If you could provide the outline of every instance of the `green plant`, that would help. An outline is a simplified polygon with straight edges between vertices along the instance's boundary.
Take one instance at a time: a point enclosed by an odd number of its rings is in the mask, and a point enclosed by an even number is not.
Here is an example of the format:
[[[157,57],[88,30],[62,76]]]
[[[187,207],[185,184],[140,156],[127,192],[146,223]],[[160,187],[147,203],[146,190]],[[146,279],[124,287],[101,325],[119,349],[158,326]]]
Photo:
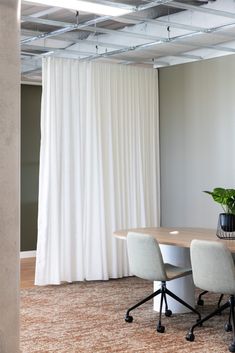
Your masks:
[[[212,192],[210,191],[203,191],[206,193],[212,196],[214,200],[215,201],[221,205],[225,213],[234,214],[235,214],[235,189],[234,189],[214,188]]]

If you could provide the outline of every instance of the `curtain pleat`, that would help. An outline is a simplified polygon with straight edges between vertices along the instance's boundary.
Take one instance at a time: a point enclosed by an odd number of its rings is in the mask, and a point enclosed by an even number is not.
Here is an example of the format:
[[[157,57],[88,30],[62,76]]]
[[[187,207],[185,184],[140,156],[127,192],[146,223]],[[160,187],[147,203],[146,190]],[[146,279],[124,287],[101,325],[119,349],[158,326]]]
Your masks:
[[[159,149],[158,126],[158,79],[156,70],[121,65],[90,63],[82,63],[78,61],[58,58],[45,58],[43,62],[43,86],[41,124],[41,141],[39,187],[38,236],[35,284],[39,285],[56,284],[67,282],[87,280],[106,280],[130,275],[125,242],[114,238],[113,231],[119,229],[159,225]]]

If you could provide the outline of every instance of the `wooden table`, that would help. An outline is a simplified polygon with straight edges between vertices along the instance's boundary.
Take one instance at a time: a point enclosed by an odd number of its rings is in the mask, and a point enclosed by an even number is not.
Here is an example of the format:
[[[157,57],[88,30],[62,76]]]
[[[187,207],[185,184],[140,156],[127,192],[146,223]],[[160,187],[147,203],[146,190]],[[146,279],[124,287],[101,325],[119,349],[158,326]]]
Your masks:
[[[225,244],[231,252],[235,253],[235,240],[221,240],[216,235],[216,230],[212,229],[196,228],[180,228],[176,227],[174,228],[157,227],[153,228],[139,228],[114,231],[114,236],[120,239],[126,239],[128,232],[133,232],[149,234],[153,236],[157,240],[160,245],[164,261],[180,266],[191,266],[189,249],[192,240],[196,239],[221,242]],[[167,287],[193,307],[195,303],[194,294],[194,287],[192,279],[192,276],[187,276],[174,280],[167,283]],[[186,312],[184,307],[169,298],[168,302],[174,313],[179,313]],[[159,305],[159,299],[157,296],[154,300],[154,310],[158,311]],[[159,286],[159,282],[154,282],[154,290],[157,290]]]
[[[126,239],[128,232],[132,232],[143,233],[149,234],[156,238],[159,244],[170,245],[179,247],[184,248],[190,248],[191,240],[195,239],[214,241],[222,242],[228,247],[230,251],[235,253],[235,240],[225,240],[219,239],[216,235],[216,229],[194,228],[183,228],[177,227],[173,228],[159,227],[155,227],[150,228],[136,228],[123,230],[119,230],[114,232],[114,236],[121,239]]]

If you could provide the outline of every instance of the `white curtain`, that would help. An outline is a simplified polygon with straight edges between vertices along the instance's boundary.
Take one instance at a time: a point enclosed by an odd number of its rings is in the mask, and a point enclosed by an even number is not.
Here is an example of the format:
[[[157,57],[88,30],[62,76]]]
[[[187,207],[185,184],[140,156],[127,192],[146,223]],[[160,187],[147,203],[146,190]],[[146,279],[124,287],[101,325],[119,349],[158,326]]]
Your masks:
[[[38,236],[35,284],[42,285],[85,280],[105,280],[129,275],[125,241],[115,239],[112,234],[114,230],[140,226],[159,226],[159,170],[158,119],[158,79],[156,70],[151,69],[109,64],[83,63],[78,61],[58,58],[46,58],[43,62],[43,88],[41,122],[41,138],[39,194]]]

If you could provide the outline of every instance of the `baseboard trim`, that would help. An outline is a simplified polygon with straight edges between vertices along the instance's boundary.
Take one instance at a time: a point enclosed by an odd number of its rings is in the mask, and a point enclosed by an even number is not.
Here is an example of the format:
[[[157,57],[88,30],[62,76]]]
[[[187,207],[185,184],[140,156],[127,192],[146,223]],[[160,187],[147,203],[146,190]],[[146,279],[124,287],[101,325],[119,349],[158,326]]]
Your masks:
[[[36,250],[34,251],[22,251],[20,252],[20,256],[21,260],[23,258],[29,258],[36,257]]]

